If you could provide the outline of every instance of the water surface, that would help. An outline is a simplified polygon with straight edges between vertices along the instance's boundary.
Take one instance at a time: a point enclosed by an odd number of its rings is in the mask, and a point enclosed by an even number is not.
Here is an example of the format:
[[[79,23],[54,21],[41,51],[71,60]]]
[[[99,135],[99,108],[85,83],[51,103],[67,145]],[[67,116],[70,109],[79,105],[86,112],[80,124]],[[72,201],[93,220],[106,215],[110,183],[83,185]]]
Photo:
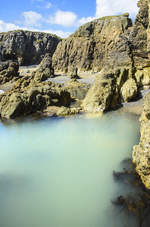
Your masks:
[[[79,117],[63,119],[49,119],[37,121],[28,121],[20,123],[15,123],[11,125],[4,125],[0,124],[0,226],[3,227],[97,227],[121,227],[128,226],[123,212],[118,211],[110,201],[118,195],[128,191],[127,187],[117,184],[112,177],[112,171],[120,169],[122,160],[131,156],[132,146],[137,143],[139,134],[138,132],[139,128],[137,117],[128,114],[112,112],[99,119],[84,119],[84,117]]]

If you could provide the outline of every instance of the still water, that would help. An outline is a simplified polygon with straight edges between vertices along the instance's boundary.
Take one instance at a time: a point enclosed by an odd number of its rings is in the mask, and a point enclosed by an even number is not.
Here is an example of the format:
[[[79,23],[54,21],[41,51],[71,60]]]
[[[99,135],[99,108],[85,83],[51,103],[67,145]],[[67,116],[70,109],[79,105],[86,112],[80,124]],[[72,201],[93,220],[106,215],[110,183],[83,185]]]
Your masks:
[[[35,121],[29,121],[7,125],[0,124],[0,227],[100,227],[121,227],[128,226],[124,216],[123,212],[115,208],[111,202],[116,196],[128,191],[128,188],[115,182],[112,176],[112,171],[120,169],[122,160],[131,156],[132,146],[138,142],[139,132],[138,118],[132,115],[114,112],[110,113],[99,119],[86,119],[83,117],[79,117],[63,119],[50,119]]]

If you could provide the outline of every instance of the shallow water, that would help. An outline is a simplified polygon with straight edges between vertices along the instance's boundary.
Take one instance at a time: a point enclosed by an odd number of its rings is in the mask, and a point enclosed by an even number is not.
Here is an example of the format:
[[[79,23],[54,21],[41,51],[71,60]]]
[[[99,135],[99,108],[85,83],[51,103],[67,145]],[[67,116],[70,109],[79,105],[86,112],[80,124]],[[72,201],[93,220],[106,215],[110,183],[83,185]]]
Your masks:
[[[121,211],[117,210],[111,202],[112,199],[121,194],[130,190],[127,186],[117,184],[112,177],[112,170],[119,170],[123,159],[131,156],[132,146],[137,143],[139,135],[139,131],[138,118],[132,115],[114,112],[106,115],[102,118],[98,119],[85,119],[82,117],[63,119],[49,119],[37,121],[28,121],[5,126],[0,123],[0,224],[1,227],[97,227],[121,227],[128,226],[128,219]]]

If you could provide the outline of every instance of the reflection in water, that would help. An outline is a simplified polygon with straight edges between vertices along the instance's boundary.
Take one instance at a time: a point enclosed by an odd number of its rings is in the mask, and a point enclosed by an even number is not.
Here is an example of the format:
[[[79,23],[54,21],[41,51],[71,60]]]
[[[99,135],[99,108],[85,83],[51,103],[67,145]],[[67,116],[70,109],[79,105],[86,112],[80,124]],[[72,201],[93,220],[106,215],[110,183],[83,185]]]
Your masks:
[[[0,226],[5,227],[78,227],[124,227],[127,223],[126,217],[123,212],[119,212],[110,201],[122,192],[129,192],[129,187],[116,184],[112,176],[112,171],[120,169],[119,163],[126,157],[130,157],[131,153],[132,147],[138,141],[138,125],[136,117],[128,114],[118,114],[114,112],[99,119],[85,119],[81,117],[54,120],[46,119],[46,120],[18,123],[7,126],[0,125],[0,142],[1,146],[0,155]],[[131,219],[132,227],[135,226],[134,220]]]

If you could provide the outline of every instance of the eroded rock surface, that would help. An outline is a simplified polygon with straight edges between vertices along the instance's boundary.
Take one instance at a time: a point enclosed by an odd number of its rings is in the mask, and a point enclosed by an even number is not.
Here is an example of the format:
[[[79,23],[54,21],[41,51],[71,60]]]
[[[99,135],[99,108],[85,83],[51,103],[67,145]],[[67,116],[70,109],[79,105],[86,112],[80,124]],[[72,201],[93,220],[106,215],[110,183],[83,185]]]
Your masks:
[[[18,73],[19,68],[19,64],[16,62],[10,61],[6,61],[4,62],[0,62],[0,85],[10,81],[14,80],[14,81],[19,78],[19,71]]]
[[[1,118],[12,119],[13,119],[34,113],[38,111],[42,111],[48,107],[49,106],[59,106],[59,107],[63,106],[68,107],[70,104],[72,100],[69,93],[62,88],[53,84],[52,82],[46,82],[40,83],[35,81],[30,78],[32,77],[26,77],[20,79],[16,82],[11,90],[1,95],[0,96],[0,108]]]
[[[34,78],[34,80],[39,81],[37,82],[41,82],[54,77],[54,68],[52,66],[52,60],[50,54],[46,54],[45,56],[39,65],[36,71],[35,70],[32,74]]]
[[[143,102],[143,110],[142,114],[140,118],[141,127],[140,131],[141,135],[139,145],[136,145],[133,150],[133,156],[132,154],[133,160],[133,161],[136,165],[136,169],[146,187],[149,189],[150,189],[150,93],[149,93],[144,97]]]
[[[17,31],[13,31],[5,33],[0,33],[0,59],[1,61],[10,60],[17,60],[19,63],[19,65],[30,65],[39,64],[46,53],[48,53],[52,56],[57,46],[61,39],[55,35],[50,34],[46,33],[19,30]]]
[[[56,71],[66,72],[70,72],[72,69],[72,67],[77,67],[81,71],[85,71],[89,70],[99,72],[108,62],[112,66],[116,65],[121,66],[122,64],[131,65],[131,60],[129,55],[128,50],[127,44],[125,39],[121,37],[130,26],[131,28],[132,24],[131,19],[128,18],[128,14],[124,14],[126,15],[107,17],[97,19],[82,26],[72,35],[68,38],[59,43],[55,52],[53,56],[53,65]]]

